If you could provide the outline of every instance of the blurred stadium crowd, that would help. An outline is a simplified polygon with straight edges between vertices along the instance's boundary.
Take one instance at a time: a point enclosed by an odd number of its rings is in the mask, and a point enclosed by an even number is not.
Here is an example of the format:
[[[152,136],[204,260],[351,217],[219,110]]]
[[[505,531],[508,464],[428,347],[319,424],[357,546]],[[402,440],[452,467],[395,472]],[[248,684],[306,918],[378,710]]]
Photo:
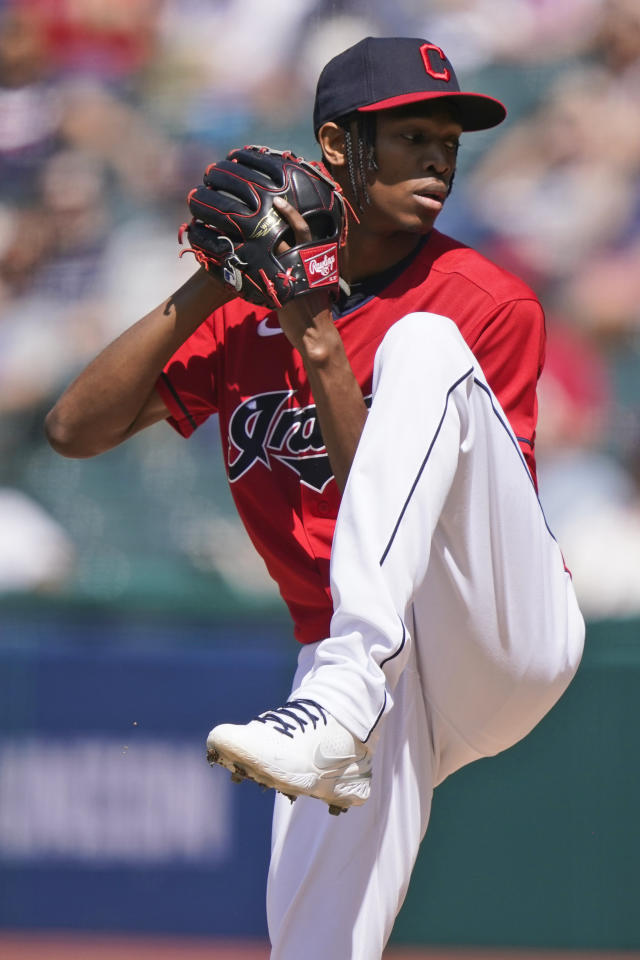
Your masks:
[[[178,258],[177,227],[186,215],[185,195],[209,161],[242,143],[266,143],[316,157],[310,118],[316,75],[330,56],[369,33],[424,36],[447,50],[464,85],[502,98],[510,112],[503,129],[464,137],[456,188],[438,226],[523,276],[538,292],[547,313],[549,339],[548,360],[540,391],[541,410],[538,449],[543,506],[563,548],[588,618],[640,614],[640,47],[640,4],[634,0],[347,0],[0,0],[0,593],[125,600],[134,596],[146,603],[212,602],[223,594],[231,603],[269,599],[273,590],[232,513],[215,424],[205,425],[187,444],[162,425],[94,462],[66,462],[49,451],[42,434],[43,413],[75,372],[106,342],[167,295],[195,268],[189,257]]]

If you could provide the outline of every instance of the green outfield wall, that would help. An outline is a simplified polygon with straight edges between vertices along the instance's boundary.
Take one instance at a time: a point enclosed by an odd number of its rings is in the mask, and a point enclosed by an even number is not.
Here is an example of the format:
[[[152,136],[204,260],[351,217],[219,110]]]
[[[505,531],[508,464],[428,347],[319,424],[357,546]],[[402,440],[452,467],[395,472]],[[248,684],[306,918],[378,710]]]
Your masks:
[[[590,623],[584,657],[577,677],[561,701],[528,738],[501,756],[472,764],[445,782],[435,793],[431,823],[418,860],[409,894],[394,933],[398,942],[636,949],[640,946],[640,621]]]

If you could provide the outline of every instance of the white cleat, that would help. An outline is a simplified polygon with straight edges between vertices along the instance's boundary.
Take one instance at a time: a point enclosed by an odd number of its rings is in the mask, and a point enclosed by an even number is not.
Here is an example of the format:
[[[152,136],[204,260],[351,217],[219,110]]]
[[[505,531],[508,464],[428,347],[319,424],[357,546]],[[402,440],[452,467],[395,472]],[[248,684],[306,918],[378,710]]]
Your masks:
[[[368,747],[355,737],[315,701],[301,699],[291,701],[272,711],[267,711],[245,725],[223,724],[213,728],[207,739],[207,757],[210,764],[218,763],[231,771],[233,780],[251,779],[264,786],[273,788],[294,800],[297,796],[306,795],[322,800],[328,804],[330,813],[338,814],[353,806],[362,804],[369,798],[372,760]]]

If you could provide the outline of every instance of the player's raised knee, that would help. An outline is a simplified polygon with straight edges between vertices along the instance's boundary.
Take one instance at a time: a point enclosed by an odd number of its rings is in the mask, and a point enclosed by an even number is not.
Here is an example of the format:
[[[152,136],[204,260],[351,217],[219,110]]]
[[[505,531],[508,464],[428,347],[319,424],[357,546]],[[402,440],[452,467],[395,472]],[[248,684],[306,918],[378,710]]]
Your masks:
[[[416,362],[426,369],[431,362],[440,367],[449,360],[456,362],[460,359],[473,363],[473,357],[456,324],[449,318],[443,315],[429,312],[415,312],[406,315],[397,321],[388,331],[382,341],[378,353],[378,362],[384,362],[392,356],[399,354],[404,357],[404,362]]]

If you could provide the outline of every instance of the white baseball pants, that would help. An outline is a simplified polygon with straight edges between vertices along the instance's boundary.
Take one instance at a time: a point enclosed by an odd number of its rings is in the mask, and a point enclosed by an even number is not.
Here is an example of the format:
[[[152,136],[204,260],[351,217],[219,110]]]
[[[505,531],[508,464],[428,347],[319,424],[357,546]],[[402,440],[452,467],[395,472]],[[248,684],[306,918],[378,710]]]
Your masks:
[[[389,330],[376,354],[373,402],[341,503],[332,552],[332,588],[335,608],[330,637],[301,651],[292,695],[318,701],[357,736],[375,747],[371,797],[364,806],[332,818],[322,802],[302,796],[292,805],[280,795],[276,797],[267,901],[273,960],[379,960],[408,887],[410,876],[428,822],[433,788],[449,774],[477,758],[498,753],[526,735],[561,696],[576,671],[583,648],[584,624],[559,547],[548,529],[518,444],[474,357],[453,322],[436,314],[407,315]]]

